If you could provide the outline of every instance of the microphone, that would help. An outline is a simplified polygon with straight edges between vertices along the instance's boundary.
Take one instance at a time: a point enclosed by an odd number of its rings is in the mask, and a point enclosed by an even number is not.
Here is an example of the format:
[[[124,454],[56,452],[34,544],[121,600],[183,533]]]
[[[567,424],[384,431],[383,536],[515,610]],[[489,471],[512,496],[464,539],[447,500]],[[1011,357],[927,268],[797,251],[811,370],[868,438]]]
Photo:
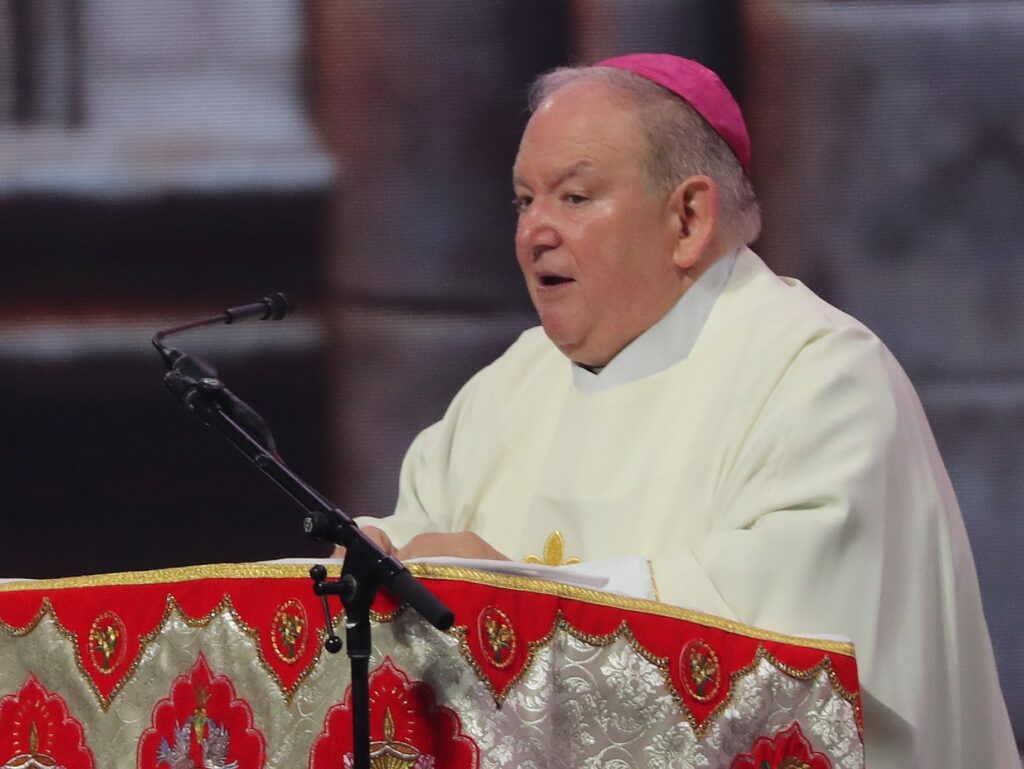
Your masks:
[[[166,338],[191,329],[222,323],[228,324],[252,318],[257,318],[263,320],[280,320],[294,310],[293,306],[288,296],[280,292],[275,292],[264,297],[257,302],[227,309],[219,315],[157,332],[153,339],[154,346],[160,349],[158,342]]]
[[[235,419],[257,437],[258,441],[273,454],[277,454],[273,437],[266,423],[259,414],[231,392],[220,380],[215,368],[199,357],[185,354],[176,349],[163,344],[163,339],[193,329],[222,323],[229,324],[252,318],[264,320],[279,320],[291,312],[293,307],[288,297],[280,292],[274,292],[254,303],[227,309],[219,315],[157,332],[151,340],[166,366],[165,385],[190,410],[207,408],[207,403],[215,403],[229,416]]]
[[[227,309],[223,314],[224,322],[228,324],[253,317],[257,317],[262,320],[280,320],[293,310],[289,297],[280,292],[274,292],[255,303]]]
[[[257,302],[228,309],[218,315],[157,332],[151,340],[169,371],[182,353],[173,348],[169,348],[162,344],[163,339],[197,328],[220,324],[230,324],[252,318],[264,320],[280,320],[293,311],[294,307],[287,295],[281,292],[274,292],[264,297]]]

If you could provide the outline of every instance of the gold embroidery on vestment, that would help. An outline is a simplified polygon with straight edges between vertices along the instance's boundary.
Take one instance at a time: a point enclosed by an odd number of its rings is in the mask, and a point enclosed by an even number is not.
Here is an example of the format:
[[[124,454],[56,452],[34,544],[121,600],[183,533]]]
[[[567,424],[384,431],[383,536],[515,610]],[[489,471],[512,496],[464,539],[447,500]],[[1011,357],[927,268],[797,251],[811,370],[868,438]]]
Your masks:
[[[526,555],[523,562],[553,566],[557,566],[577,564],[581,562],[579,558],[573,557],[563,560],[564,556],[565,545],[564,538],[560,531],[555,530],[548,537],[545,543],[542,557],[531,555]]]

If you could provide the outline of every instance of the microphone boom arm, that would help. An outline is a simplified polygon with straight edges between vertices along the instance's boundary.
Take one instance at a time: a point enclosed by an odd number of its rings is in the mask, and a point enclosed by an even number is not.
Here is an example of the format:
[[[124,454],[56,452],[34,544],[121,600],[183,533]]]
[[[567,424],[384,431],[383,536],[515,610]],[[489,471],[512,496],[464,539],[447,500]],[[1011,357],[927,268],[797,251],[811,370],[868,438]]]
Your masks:
[[[330,541],[347,549],[341,576],[337,581],[327,581],[321,566],[311,570],[315,594],[321,597],[324,608],[327,637],[325,646],[329,652],[337,652],[341,645],[334,633],[325,596],[338,594],[344,606],[347,643],[352,673],[353,755],[355,769],[370,769],[369,691],[368,684],[371,638],[370,608],[380,586],[386,587],[438,629],[447,631],[454,622],[454,613],[421,583],[397,559],[388,555],[361,531],[354,521],[288,468],[277,453],[270,431],[262,417],[227,389],[212,366],[196,356],[190,356],[163,344],[163,338],[195,328],[222,323],[228,324],[248,318],[279,319],[290,311],[290,304],[284,295],[276,292],[256,303],[230,309],[221,315],[158,332],[151,340],[168,369],[164,377],[165,385],[183,405],[230,442],[306,511],[303,527],[307,534],[319,541]]]

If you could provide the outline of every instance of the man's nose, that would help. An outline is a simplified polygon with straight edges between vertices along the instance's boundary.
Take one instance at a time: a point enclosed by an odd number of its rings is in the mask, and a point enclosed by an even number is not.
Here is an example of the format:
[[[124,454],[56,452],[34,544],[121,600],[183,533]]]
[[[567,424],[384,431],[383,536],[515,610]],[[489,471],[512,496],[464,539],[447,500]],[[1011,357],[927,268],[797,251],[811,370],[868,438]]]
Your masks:
[[[518,248],[527,250],[532,254],[534,259],[538,258],[543,252],[558,247],[561,243],[561,235],[558,227],[548,207],[540,201],[535,201],[520,213],[516,233],[516,240]]]

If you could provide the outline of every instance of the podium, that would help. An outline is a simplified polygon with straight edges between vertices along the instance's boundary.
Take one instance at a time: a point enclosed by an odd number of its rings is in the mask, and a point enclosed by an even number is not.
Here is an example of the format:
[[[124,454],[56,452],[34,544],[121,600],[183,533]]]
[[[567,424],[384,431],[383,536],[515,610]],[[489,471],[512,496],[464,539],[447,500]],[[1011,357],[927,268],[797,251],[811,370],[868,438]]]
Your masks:
[[[374,603],[374,650],[370,677],[372,761],[374,768],[556,767],[777,769],[863,768],[861,705],[853,647],[847,643],[785,636],[665,605],[531,578],[414,563],[409,569],[455,611],[455,624],[449,632],[438,632],[383,592]],[[346,767],[351,762],[351,697],[347,657],[324,653],[325,622],[319,600],[312,593],[307,566],[285,564],[218,565],[0,584],[0,767],[227,769]]]

